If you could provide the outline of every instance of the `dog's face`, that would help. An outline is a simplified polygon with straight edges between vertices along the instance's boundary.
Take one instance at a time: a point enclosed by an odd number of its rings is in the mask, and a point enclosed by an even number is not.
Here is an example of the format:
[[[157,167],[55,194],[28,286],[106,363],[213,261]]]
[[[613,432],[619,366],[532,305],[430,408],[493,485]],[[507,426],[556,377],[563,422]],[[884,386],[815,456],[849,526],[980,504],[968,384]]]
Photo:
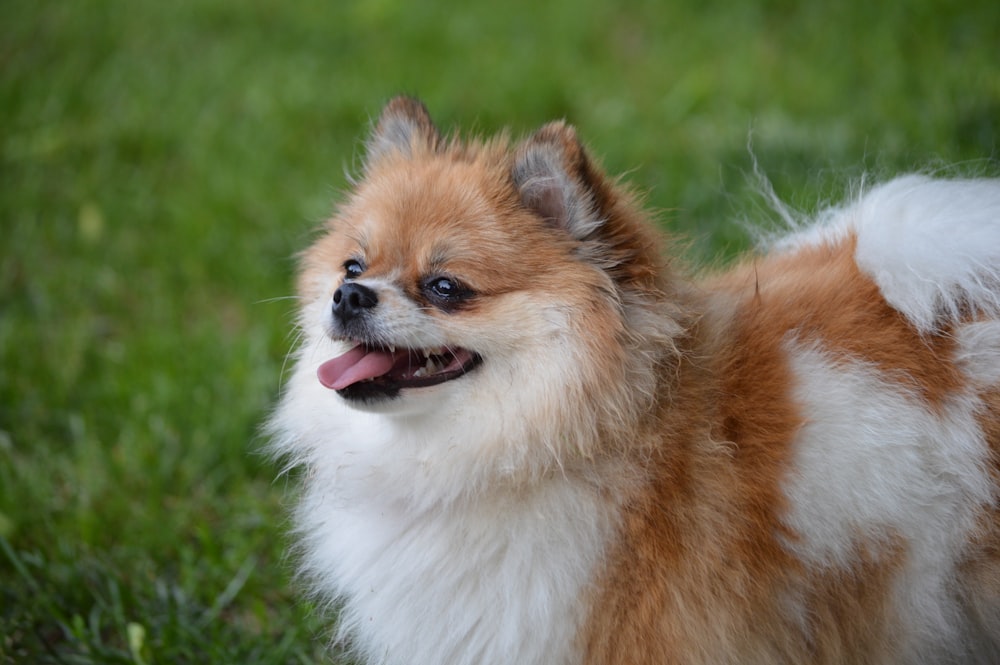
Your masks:
[[[387,157],[372,167],[336,220],[332,231],[308,252],[306,281],[319,287],[311,296],[323,305],[317,311],[324,334],[350,350],[318,366],[319,380],[354,407],[390,409],[408,399],[436,392],[450,383],[469,384],[492,365],[510,363],[512,354],[530,354],[540,339],[557,334],[563,325],[556,311],[582,296],[580,281],[600,277],[572,260],[569,241],[518,204],[512,184],[494,181],[493,165],[440,158],[416,159],[400,155]]]
[[[593,295],[611,288],[604,273],[574,258],[571,238],[522,205],[513,182],[498,177],[506,165],[501,157],[485,152],[477,160],[457,161],[449,157],[388,155],[372,166],[334,222],[332,231],[307,252],[304,282],[319,306],[314,310],[324,335],[349,349],[318,366],[319,380],[355,408],[386,410],[408,408],[408,402],[449,390],[472,392],[473,384],[490,377],[516,391],[528,376],[541,376],[547,367],[571,365],[577,341],[568,338],[570,313],[584,308],[596,314],[588,324],[599,338],[602,315]],[[533,372],[523,372],[517,365],[535,366]]]

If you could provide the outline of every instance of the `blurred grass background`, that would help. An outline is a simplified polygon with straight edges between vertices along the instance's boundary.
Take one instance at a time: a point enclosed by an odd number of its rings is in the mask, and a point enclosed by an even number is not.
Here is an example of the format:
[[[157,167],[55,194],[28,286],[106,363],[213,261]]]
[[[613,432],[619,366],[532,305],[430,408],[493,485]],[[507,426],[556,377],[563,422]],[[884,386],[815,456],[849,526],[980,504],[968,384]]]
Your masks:
[[[1000,4],[992,0],[793,2],[512,0],[499,4],[390,0],[315,2],[195,0],[3,0],[0,17],[0,663],[313,663],[321,658],[325,630],[297,594],[284,550],[288,488],[261,454],[257,428],[275,399],[290,338],[292,258],[330,209],[357,158],[366,124],[388,97],[401,92],[422,96],[442,128],[488,133],[507,125],[520,135],[555,117],[575,122],[597,156],[647,191],[666,227],[691,238],[693,256],[720,261],[748,245],[738,219],[767,216],[747,177],[755,157],[781,196],[797,207],[812,208],[867,172],[882,175],[917,167],[964,173],[997,173],[1000,116]]]

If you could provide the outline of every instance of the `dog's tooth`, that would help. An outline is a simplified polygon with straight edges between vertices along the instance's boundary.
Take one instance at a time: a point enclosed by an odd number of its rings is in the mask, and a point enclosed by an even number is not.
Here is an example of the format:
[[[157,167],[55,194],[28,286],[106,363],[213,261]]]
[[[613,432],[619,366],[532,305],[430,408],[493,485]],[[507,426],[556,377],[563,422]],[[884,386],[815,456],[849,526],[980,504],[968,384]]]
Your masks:
[[[390,353],[395,353],[396,349],[395,345],[389,345],[389,349]]]
[[[429,358],[431,354],[431,350],[428,348],[424,348],[422,351],[423,355],[425,359]]]
[[[413,372],[413,377],[422,377],[426,375],[427,373],[425,367],[421,367],[419,368]]]

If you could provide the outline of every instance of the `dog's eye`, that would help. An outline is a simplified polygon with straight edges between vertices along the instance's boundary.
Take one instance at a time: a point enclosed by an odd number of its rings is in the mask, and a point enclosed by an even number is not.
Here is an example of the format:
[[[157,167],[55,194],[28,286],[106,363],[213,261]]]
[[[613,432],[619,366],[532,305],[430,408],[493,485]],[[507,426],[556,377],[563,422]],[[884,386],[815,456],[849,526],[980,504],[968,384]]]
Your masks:
[[[458,286],[454,281],[448,278],[442,277],[431,281],[428,288],[437,296],[443,298],[449,298],[454,296],[458,291]]]
[[[444,307],[453,306],[472,296],[472,291],[466,287],[456,279],[449,277],[439,276],[427,280],[424,284],[424,291],[431,300]]]
[[[344,263],[343,267],[345,271],[345,275],[347,279],[355,278],[361,275],[364,271],[364,267],[359,260],[351,259]]]

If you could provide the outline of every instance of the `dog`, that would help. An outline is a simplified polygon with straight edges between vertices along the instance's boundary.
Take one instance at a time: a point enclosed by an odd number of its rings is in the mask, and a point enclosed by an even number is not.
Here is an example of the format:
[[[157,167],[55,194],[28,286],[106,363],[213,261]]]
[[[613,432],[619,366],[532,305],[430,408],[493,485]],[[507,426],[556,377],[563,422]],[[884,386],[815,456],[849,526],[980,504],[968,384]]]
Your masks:
[[[364,664],[460,664],[999,663],[1000,643],[1000,180],[901,176],[856,195],[723,272],[699,277],[677,257],[631,189],[601,172],[570,125],[553,121],[522,141],[443,136],[420,101],[397,97],[373,124],[359,177],[302,259],[298,280],[300,345],[270,428],[277,453],[303,473],[295,524],[302,571],[321,601],[337,608],[336,639]]]

